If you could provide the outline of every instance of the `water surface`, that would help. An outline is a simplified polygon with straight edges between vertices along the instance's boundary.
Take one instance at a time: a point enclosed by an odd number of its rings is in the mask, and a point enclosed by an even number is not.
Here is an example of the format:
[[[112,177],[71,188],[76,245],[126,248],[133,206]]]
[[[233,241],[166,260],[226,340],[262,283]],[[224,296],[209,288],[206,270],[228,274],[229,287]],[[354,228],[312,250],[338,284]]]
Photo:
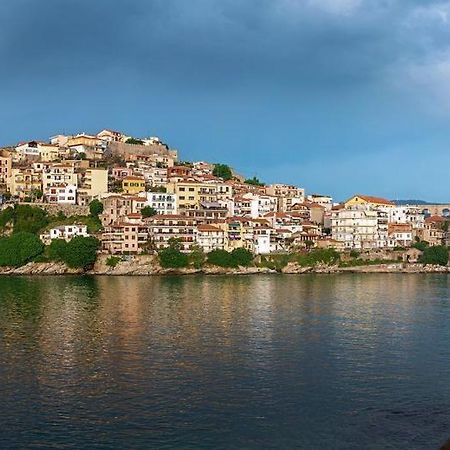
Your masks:
[[[0,277],[0,448],[111,449],[118,448],[209,449],[216,448],[331,449],[435,449],[450,436],[450,277],[446,275],[352,274],[344,275],[136,277]]]

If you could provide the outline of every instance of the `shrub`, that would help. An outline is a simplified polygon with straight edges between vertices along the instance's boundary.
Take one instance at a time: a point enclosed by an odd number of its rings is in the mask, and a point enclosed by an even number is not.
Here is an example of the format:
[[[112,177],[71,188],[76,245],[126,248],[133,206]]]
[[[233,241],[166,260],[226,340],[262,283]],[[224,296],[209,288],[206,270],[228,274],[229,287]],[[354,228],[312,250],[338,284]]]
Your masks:
[[[228,165],[224,164],[215,164],[213,171],[214,176],[223,178],[225,180],[230,180],[232,177],[232,173],[231,169]]]
[[[339,254],[336,250],[332,249],[317,249],[306,254],[302,254],[298,256],[297,261],[299,265],[304,266],[314,266],[321,263],[330,265],[338,262],[340,258]]]
[[[231,256],[233,261],[234,266],[245,266],[243,267],[249,266],[252,262],[254,257],[252,253],[248,250],[243,248],[236,248],[231,252]]]
[[[116,256],[110,256],[106,261],[106,265],[110,267],[116,267],[116,266],[121,260],[121,258]]]
[[[150,217],[155,215],[157,214],[157,210],[150,206],[146,206],[141,209],[141,213],[144,218]]]
[[[222,267],[234,267],[234,262],[231,253],[230,253],[225,250],[217,249],[208,253],[207,258],[208,262],[211,264]]]
[[[358,258],[360,256],[360,252],[357,252],[359,251],[353,249],[353,250],[350,251],[350,257],[354,258]]]
[[[202,268],[205,262],[206,258],[206,256],[202,249],[202,248],[197,245],[193,245],[191,248],[191,251],[189,255],[189,259],[192,264],[194,268],[198,269]]]
[[[42,254],[44,246],[38,237],[31,233],[22,232],[11,235],[11,237],[0,239],[0,266],[21,266],[32,260],[41,254]]]
[[[433,247],[428,247],[424,249],[423,254],[418,261],[424,264],[433,264],[445,266],[448,264],[449,256],[449,250],[444,246],[431,246]]]
[[[64,261],[70,268],[81,268],[85,269],[91,266],[95,263],[97,255],[97,250],[99,246],[99,241],[93,237],[88,237],[76,236],[67,243],[66,250],[64,254]]]
[[[170,246],[161,250],[160,250],[158,254],[160,263],[163,268],[181,268],[189,266],[189,260],[188,255],[183,253],[178,249]]]
[[[90,212],[91,216],[97,216],[103,212],[104,207],[102,203],[97,199],[95,199],[90,202],[89,207]]]
[[[417,242],[416,242],[411,246],[423,252],[429,245],[430,244],[426,241],[419,241]]]
[[[50,259],[56,261],[64,261],[64,258],[67,251],[67,245],[68,245],[66,241],[62,239],[53,239],[47,249],[47,254]]]
[[[49,224],[49,219],[46,211],[40,208],[29,205],[15,205],[13,222],[14,224],[14,233],[26,232],[29,233],[37,234],[38,232]]]
[[[7,208],[0,212],[0,228],[3,228],[14,219],[14,209],[11,207],[7,207]]]

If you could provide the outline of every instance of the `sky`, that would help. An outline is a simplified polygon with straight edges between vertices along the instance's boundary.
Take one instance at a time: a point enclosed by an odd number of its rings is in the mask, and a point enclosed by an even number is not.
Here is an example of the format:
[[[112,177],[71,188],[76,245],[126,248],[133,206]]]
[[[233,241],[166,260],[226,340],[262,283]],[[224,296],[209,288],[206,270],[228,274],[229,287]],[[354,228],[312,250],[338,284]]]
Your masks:
[[[137,137],[158,136],[179,152],[181,159],[228,163],[245,176],[256,176],[267,182],[288,182],[342,200],[356,193],[384,196],[391,199],[421,199],[437,202],[450,202],[450,19],[450,2],[405,0],[14,0],[0,0],[0,146],[33,139],[45,140],[58,133],[97,132],[104,128],[116,129]]]

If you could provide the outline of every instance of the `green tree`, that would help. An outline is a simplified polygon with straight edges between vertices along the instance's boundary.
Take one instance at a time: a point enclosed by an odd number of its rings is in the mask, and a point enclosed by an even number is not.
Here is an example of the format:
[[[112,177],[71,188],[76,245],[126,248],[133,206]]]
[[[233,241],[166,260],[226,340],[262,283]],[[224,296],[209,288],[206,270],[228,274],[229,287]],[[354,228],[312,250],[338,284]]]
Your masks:
[[[11,237],[0,239],[0,266],[21,266],[32,260],[41,254],[42,254],[44,247],[41,241],[35,234],[26,232],[14,233]]]
[[[231,253],[232,262],[234,267],[241,266],[247,267],[248,266],[252,263],[254,256],[249,250],[242,248],[235,248]]]
[[[62,239],[53,239],[47,249],[47,254],[50,259],[56,261],[64,261],[65,255],[67,251],[67,245],[68,245],[66,241]]]
[[[181,252],[182,245],[179,239],[170,238],[168,243],[168,247],[161,249],[158,253],[159,260],[161,267],[166,268],[181,268],[189,266],[189,260],[188,255]]]
[[[146,206],[141,209],[141,213],[144,218],[150,217],[155,215],[157,214],[157,210],[150,206]]]
[[[68,241],[64,256],[64,261],[70,268],[80,268],[87,269],[95,263],[100,242],[94,237],[77,236]]]
[[[250,179],[246,179],[244,183],[251,185],[258,186],[262,187],[265,186],[265,183],[260,181],[257,177],[254,176],[254,177]]]
[[[445,246],[432,246],[424,249],[423,253],[418,261],[424,264],[432,264],[446,266],[449,260],[449,249]]]
[[[423,252],[429,245],[430,244],[426,241],[420,241],[420,240],[416,242],[411,246]]]
[[[189,259],[192,264],[196,269],[200,269],[204,265],[206,258],[206,256],[201,247],[197,245],[193,245],[192,247],[191,245],[191,250],[189,255]]]
[[[213,250],[207,254],[207,259],[210,264],[222,267],[234,267],[235,265],[234,261],[231,254],[225,250],[221,249],[215,249],[217,250]]]
[[[143,145],[145,143],[142,140],[131,137],[124,142],[127,144],[139,145]]]
[[[29,205],[15,205],[14,210],[14,216],[13,220],[14,226],[14,233],[24,232],[37,234],[41,230],[49,224],[49,219],[46,211],[40,208]]]
[[[97,199],[95,199],[90,202],[89,207],[90,212],[91,216],[96,217],[103,212],[104,207],[102,202],[101,202]]]
[[[213,175],[217,177],[223,178],[225,180],[229,180],[233,177],[231,168],[228,165],[224,164],[215,164],[213,171]]]

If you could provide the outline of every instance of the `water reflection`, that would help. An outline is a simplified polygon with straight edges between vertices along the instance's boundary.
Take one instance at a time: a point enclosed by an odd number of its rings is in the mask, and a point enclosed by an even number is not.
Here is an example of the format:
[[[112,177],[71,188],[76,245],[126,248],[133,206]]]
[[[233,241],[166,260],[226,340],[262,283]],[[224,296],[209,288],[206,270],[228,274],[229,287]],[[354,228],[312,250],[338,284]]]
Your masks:
[[[0,278],[0,391],[2,403],[0,447],[12,448],[28,446],[94,448],[141,448],[317,448],[317,443],[335,448],[426,448],[447,438],[446,425],[450,417],[449,277],[440,275],[335,275],[308,276],[188,277],[66,277]]]

